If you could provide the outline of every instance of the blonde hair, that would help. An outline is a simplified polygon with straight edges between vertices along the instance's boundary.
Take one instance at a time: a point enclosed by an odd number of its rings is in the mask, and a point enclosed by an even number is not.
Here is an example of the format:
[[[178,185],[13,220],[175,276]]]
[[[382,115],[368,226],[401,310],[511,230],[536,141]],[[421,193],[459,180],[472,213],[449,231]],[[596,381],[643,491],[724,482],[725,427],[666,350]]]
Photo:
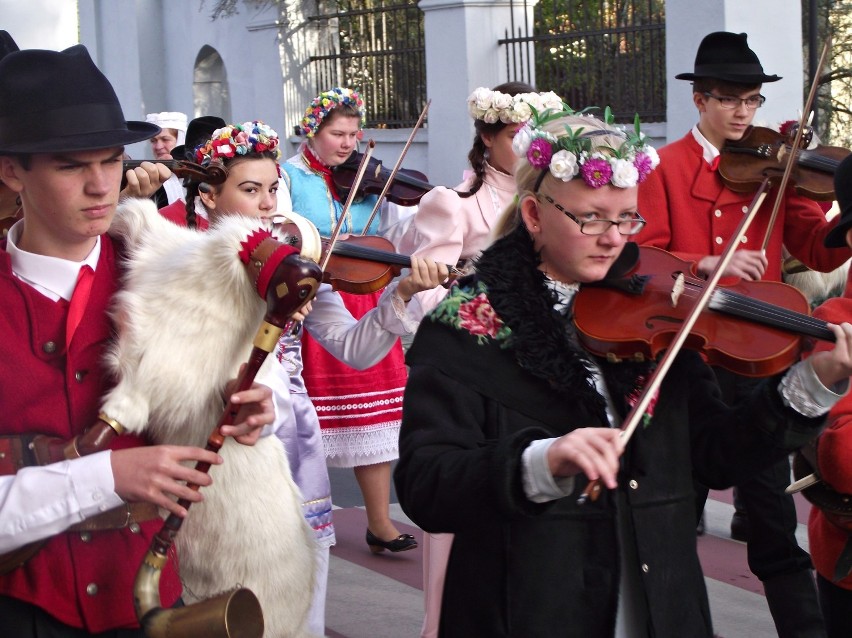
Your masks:
[[[539,128],[556,138],[577,135],[593,139],[592,151],[610,155],[625,142],[625,135],[622,130],[606,124],[598,118],[586,115],[566,115],[546,122]],[[533,197],[544,181],[557,179],[550,174],[549,167],[537,168],[530,164],[526,156],[519,158],[515,166],[516,196],[500,216],[494,231],[494,240],[511,234],[521,223],[520,202],[527,197]]]

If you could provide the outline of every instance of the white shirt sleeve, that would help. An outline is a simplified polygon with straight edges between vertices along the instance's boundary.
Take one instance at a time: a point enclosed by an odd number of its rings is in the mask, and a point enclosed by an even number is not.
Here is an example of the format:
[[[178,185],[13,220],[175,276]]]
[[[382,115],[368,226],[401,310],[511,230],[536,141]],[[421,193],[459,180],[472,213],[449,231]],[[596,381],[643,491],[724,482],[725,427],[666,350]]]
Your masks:
[[[804,416],[813,418],[826,414],[842,396],[848,392],[850,380],[846,379],[831,388],[827,388],[821,383],[814,370],[810,358],[797,363],[791,367],[782,379],[779,385],[779,392],[785,405],[789,406]]]
[[[395,286],[390,284],[380,299],[378,306],[365,314],[360,320],[356,320],[344,305],[341,297],[326,284],[322,284],[313,303],[313,307],[304,322],[304,326],[311,334],[329,353],[353,368],[364,369],[378,363],[393,347],[399,335],[409,333],[393,304],[392,293]]]
[[[522,454],[522,483],[525,494],[528,499],[536,503],[542,503],[562,498],[571,494],[574,490],[574,477],[554,478],[550,471],[547,462],[547,452],[549,448],[557,439],[551,438],[532,441]]]
[[[109,451],[103,451],[86,457],[42,466],[22,468],[16,475],[0,477],[0,553],[5,553],[29,543],[50,537],[85,519],[122,505],[123,501],[114,491],[114,482]]]

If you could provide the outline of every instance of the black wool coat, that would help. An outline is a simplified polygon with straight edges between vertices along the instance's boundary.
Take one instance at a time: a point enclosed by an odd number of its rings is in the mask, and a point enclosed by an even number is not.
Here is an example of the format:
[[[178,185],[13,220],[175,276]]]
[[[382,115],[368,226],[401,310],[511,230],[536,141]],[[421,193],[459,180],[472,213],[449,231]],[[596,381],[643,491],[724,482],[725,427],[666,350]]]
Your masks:
[[[523,494],[521,453],[534,440],[560,436],[579,427],[608,425],[603,402],[589,373],[589,359],[576,343],[569,320],[552,310],[555,298],[535,267],[537,259],[522,232],[496,242],[480,259],[477,274],[463,281],[421,326],[407,357],[411,372],[405,393],[399,459],[393,478],[402,509],[425,531],[455,533],[445,584],[440,635],[444,637],[609,637],[614,633],[619,588],[620,554],[615,493],[604,490],[599,500],[579,506],[576,499],[588,481],[580,474],[573,495],[546,503],[534,504]],[[824,419],[807,419],[784,405],[777,391],[779,377],[760,383],[749,401],[732,410],[721,402],[713,373],[694,352],[678,356],[662,387],[649,424],[637,430],[623,456],[618,489],[623,495],[628,534],[641,579],[640,598],[648,610],[648,637],[712,637],[709,605],[696,549],[693,477],[716,489],[736,484],[814,436]],[[647,364],[610,364],[597,360],[617,411],[623,416],[629,408],[625,399],[651,372]]]

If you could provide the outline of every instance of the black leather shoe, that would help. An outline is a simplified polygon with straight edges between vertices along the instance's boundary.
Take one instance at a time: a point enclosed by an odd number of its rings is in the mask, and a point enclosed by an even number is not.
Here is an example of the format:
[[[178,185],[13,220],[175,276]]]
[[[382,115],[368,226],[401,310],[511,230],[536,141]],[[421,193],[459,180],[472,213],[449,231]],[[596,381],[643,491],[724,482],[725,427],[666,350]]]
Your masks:
[[[418,544],[414,536],[410,534],[402,534],[390,541],[384,541],[375,536],[368,528],[366,534],[366,541],[372,553],[377,554],[387,550],[391,552],[397,552],[406,551],[417,548]]]
[[[743,511],[735,511],[732,517],[730,530],[732,539],[743,542],[747,542],[749,534],[749,521],[747,512]]]

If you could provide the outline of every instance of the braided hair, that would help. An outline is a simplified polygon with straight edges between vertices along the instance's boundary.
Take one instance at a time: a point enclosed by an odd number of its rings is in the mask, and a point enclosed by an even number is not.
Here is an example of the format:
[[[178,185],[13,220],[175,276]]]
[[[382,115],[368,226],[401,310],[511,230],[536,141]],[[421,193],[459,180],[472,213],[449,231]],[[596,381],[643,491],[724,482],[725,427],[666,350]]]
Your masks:
[[[475,135],[472,147],[468,154],[468,161],[474,173],[475,179],[469,190],[465,192],[459,192],[459,197],[466,198],[473,196],[481,187],[484,182],[484,178],[488,156],[488,150],[483,139],[483,135],[496,135],[508,125],[501,121],[493,123],[488,123],[481,119],[476,119],[474,123]],[[534,93],[537,89],[526,83],[513,81],[500,84],[492,89],[512,96],[524,93]]]

